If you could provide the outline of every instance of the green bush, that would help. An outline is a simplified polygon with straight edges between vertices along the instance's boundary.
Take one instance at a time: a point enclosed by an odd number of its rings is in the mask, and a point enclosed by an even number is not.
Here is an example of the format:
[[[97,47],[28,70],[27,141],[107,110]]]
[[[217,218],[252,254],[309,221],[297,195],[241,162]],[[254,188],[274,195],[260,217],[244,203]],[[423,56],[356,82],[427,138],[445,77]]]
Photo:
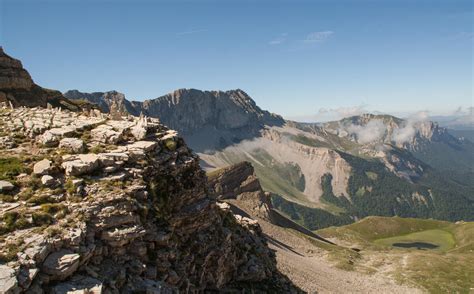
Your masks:
[[[36,212],[32,214],[32,217],[34,225],[39,226],[48,225],[52,224],[54,219],[50,214],[42,212]]]
[[[39,205],[43,204],[52,203],[56,201],[49,195],[40,195],[38,196],[34,196],[28,199],[27,202],[35,205]]]
[[[46,204],[42,204],[41,206],[41,210],[46,213],[53,215],[58,213],[61,212],[65,214],[67,211],[68,210],[66,206],[62,204],[53,203],[50,203]]]

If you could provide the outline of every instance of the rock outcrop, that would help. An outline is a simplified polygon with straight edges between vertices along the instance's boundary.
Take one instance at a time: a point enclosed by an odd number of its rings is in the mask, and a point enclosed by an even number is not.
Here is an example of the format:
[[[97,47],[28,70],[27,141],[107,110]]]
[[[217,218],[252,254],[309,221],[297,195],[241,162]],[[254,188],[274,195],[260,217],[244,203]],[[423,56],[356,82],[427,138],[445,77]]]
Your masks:
[[[15,107],[19,106],[38,107],[36,106],[46,107],[48,103],[56,107],[60,107],[76,111],[80,109],[81,107],[65,98],[60,91],[46,89],[39,86],[34,83],[30,75],[23,67],[21,61],[18,60],[11,57],[5,53],[2,47],[0,47],[0,102],[10,103]]]
[[[251,210],[253,216],[272,222],[272,206],[270,197],[271,197],[270,193],[264,192],[257,177],[256,176],[252,165],[248,162],[241,162],[241,163],[218,170],[209,175],[209,186],[215,198],[222,201],[228,200],[231,204],[233,200],[237,200],[242,205],[246,206],[247,210]]]
[[[126,99],[124,94],[116,91],[100,92],[88,93],[84,93],[77,90],[70,90],[64,93],[65,97],[72,100],[86,100],[97,105],[102,112],[107,113],[122,115],[129,114],[136,115],[140,115],[134,107],[131,102]]]
[[[129,116],[115,117],[96,112],[82,113],[53,109],[4,107],[0,112],[0,132],[16,138],[15,145],[1,150],[3,162],[11,162],[11,171],[5,174],[15,185],[14,189],[4,192],[0,201],[0,277],[2,293],[76,293],[130,293],[134,292],[161,293],[218,291],[231,292],[299,292],[277,269],[274,254],[268,247],[257,221],[234,214],[224,207],[220,207],[209,193],[205,174],[199,166],[199,160],[175,131],[169,130],[156,119]],[[239,193],[259,193],[259,186],[251,178],[240,188]],[[44,144],[45,135],[54,139],[55,144]],[[134,128],[142,128],[140,140],[133,133]],[[94,137],[97,129],[110,131]],[[82,148],[75,148],[77,139],[83,142]],[[42,183],[43,178],[49,182]]]

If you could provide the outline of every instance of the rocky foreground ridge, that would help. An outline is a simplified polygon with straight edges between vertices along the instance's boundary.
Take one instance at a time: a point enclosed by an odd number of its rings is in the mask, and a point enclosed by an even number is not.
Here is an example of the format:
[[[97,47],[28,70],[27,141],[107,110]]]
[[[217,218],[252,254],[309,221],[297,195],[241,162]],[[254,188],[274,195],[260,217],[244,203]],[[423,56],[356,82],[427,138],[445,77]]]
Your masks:
[[[295,292],[299,291],[277,270],[274,253],[268,247],[257,222],[247,217],[233,214],[224,204],[218,204],[208,191],[205,173],[200,169],[198,157],[190,151],[177,133],[164,127],[157,119],[129,116],[115,117],[93,110],[88,113],[71,112],[54,108],[11,108],[5,105],[0,110],[0,293],[128,293],[133,292],[162,293],[208,291],[239,292],[245,290],[261,292]]]

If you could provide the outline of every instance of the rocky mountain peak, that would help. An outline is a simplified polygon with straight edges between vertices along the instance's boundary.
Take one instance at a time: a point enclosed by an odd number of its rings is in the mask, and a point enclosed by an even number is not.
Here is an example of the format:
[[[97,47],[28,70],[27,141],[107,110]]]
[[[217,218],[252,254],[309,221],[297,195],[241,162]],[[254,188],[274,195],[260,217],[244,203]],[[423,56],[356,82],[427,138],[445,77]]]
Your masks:
[[[46,107],[48,103],[54,106],[60,107],[72,110],[78,110],[81,108],[70,101],[69,101],[58,91],[51,90],[42,88],[34,83],[28,71],[23,68],[21,61],[18,60],[7,55],[2,48],[0,51],[0,102],[9,104],[10,103],[15,106],[22,106],[35,107],[37,106]]]
[[[21,61],[13,58],[6,54],[2,48],[0,51],[0,90],[30,90],[34,84],[32,79],[28,72],[23,68]]]

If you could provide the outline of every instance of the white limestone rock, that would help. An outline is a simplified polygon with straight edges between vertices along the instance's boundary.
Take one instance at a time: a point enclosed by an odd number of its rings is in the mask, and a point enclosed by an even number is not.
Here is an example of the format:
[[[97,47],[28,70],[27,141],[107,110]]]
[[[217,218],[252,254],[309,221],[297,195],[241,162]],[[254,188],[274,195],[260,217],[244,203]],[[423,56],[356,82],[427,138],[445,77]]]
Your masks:
[[[99,167],[99,159],[98,155],[94,154],[79,154],[81,155],[65,157],[70,161],[62,162],[62,166],[64,169],[67,176],[76,176],[89,173],[93,171]]]
[[[106,125],[101,125],[91,131],[91,134],[92,140],[98,142],[108,144],[116,144],[120,142],[122,140],[123,132],[115,131],[112,126]]]
[[[103,293],[103,286],[101,281],[91,277],[87,277],[79,275],[74,275],[69,281],[61,283],[53,287],[51,293],[54,294],[99,294]]]
[[[10,191],[14,189],[14,185],[13,184],[9,182],[4,180],[0,180],[0,192]]]
[[[47,147],[53,147],[57,146],[59,142],[59,138],[51,132],[49,131],[47,131],[42,134],[42,135],[37,137],[38,142]]]
[[[63,148],[73,153],[81,153],[85,151],[85,145],[83,140],[75,138],[63,138],[59,143],[59,147],[62,148]]]
[[[0,265],[0,293],[11,294],[15,294],[20,292],[20,289],[19,289],[17,280],[15,270],[10,267],[6,265]]]
[[[63,280],[73,274],[77,269],[79,265],[80,255],[73,252],[69,250],[63,249],[49,255],[44,262],[42,266],[42,271],[48,275],[49,275],[51,280]]]
[[[43,159],[35,164],[33,168],[33,173],[37,175],[44,175],[50,172],[52,168],[51,161],[47,159]]]
[[[44,186],[46,186],[50,187],[56,185],[57,183],[56,179],[49,175],[44,175],[43,177],[42,175],[41,181]]]

